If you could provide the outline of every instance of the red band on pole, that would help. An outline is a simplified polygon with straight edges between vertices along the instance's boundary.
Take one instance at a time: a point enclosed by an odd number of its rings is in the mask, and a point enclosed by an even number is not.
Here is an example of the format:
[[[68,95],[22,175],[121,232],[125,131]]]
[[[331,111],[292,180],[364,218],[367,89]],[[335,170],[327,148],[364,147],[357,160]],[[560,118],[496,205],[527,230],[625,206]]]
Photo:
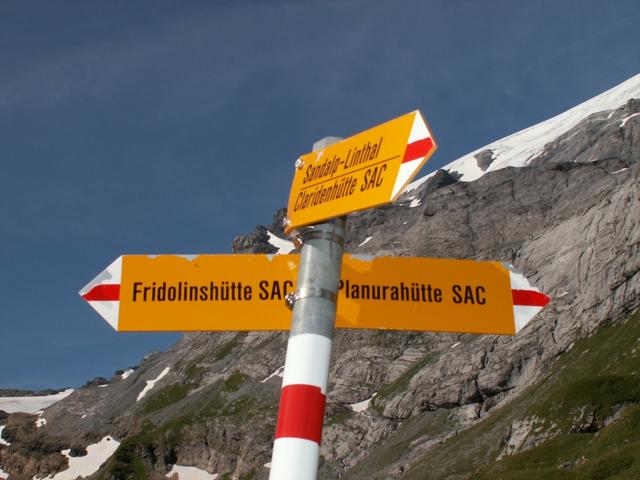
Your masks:
[[[429,137],[412,143],[407,146],[402,163],[403,163],[418,159],[426,156],[428,152],[432,149],[434,144],[432,139]]]
[[[275,438],[289,437],[309,440],[321,444],[321,438],[326,397],[321,391],[319,387],[309,385],[293,384],[282,388]]]
[[[550,298],[540,292],[529,290],[512,290],[513,304],[515,306],[534,306],[543,307],[549,303]]]
[[[101,284],[94,287],[88,292],[81,296],[87,301],[119,301],[120,285],[118,284]]]

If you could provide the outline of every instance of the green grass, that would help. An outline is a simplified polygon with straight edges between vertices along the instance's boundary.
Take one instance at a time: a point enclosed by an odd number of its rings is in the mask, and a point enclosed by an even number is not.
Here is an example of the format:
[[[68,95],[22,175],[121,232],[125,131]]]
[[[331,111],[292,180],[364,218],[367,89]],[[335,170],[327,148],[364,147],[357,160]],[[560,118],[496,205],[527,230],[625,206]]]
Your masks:
[[[242,383],[246,381],[248,377],[247,375],[239,372],[235,372],[224,381],[222,389],[226,392],[233,392],[238,391]]]
[[[354,411],[344,408],[332,416],[327,419],[326,424],[328,426],[336,425],[345,423],[348,419],[352,417]]]
[[[389,384],[383,386],[378,390],[378,394],[372,399],[372,406],[378,409],[380,408],[380,402],[385,399],[390,397],[396,393],[407,389],[410,381],[419,371],[429,363],[433,362],[434,358],[431,354],[427,354],[416,362],[408,369],[399,376],[396,380]]]
[[[191,386],[183,384],[172,384],[174,385],[169,385],[163,388],[150,397],[144,404],[143,413],[148,414],[160,410],[176,403],[186,397],[190,390]]]
[[[206,369],[200,366],[196,363],[191,363],[193,364],[188,365],[185,370],[185,374],[186,380],[190,383],[195,383],[199,384],[203,376],[206,371]]]
[[[576,480],[619,478],[640,479],[640,415],[640,405],[636,404],[626,408],[623,412],[619,421],[603,429],[598,433],[563,433],[535,448],[505,458],[501,461],[478,471],[472,478],[481,479],[492,479],[499,478],[507,480],[525,479],[529,480],[562,478]]]
[[[261,390],[259,385],[249,394],[243,390],[243,384],[249,377],[243,373],[235,372],[224,381],[220,381],[198,392],[181,404],[182,409],[173,409],[163,417],[156,416],[144,417],[136,433],[125,438],[113,456],[103,467],[99,478],[103,480],[147,479],[161,458],[156,458],[157,452],[163,452],[165,465],[172,463],[185,442],[193,441],[193,425],[208,423],[212,420],[222,428],[231,424],[235,425],[253,422],[260,426],[268,419],[276,416],[277,406],[270,390]],[[176,384],[165,387],[149,398],[143,407],[144,413],[154,413],[178,402],[186,397],[195,384]],[[256,472],[248,472],[243,478],[254,478]],[[152,423],[164,418],[163,423],[159,425]]]
[[[255,480],[256,478],[256,471],[257,470],[253,469],[248,472],[240,477],[241,479],[242,480]]]
[[[640,336],[640,312],[636,312],[624,322],[606,326],[590,337],[578,341],[572,350],[562,355],[551,368],[549,376],[528,389],[510,403],[474,426],[431,450],[401,478],[422,480],[450,476],[483,480],[592,479],[640,479]],[[535,416],[546,431],[552,428],[554,434],[537,446],[497,460],[498,455],[503,451],[505,438],[514,420],[530,419]],[[592,429],[580,429],[584,412],[595,416]]]
[[[640,376],[631,374],[626,375],[614,374],[604,375],[600,374],[592,377],[579,378],[559,386],[554,395],[542,403],[538,408],[532,410],[539,415],[547,418],[551,417],[563,427],[568,427],[577,410],[582,408],[594,413],[599,421],[602,421],[614,413],[614,409],[621,404],[640,402]]]
[[[406,428],[401,429],[394,435],[372,449],[366,461],[356,464],[354,468],[348,470],[344,476],[345,480],[376,479],[382,479],[379,472],[387,466],[400,460],[405,453],[409,450],[414,442],[424,437],[431,438],[440,436],[454,428],[447,411],[438,410],[424,412],[407,424]]]
[[[240,344],[240,340],[246,335],[242,332],[239,332],[230,340],[224,343],[217,347],[213,353],[213,360],[218,361],[223,359],[231,353],[234,348]]]
[[[232,402],[227,404],[220,412],[221,415],[227,417],[233,417],[235,421],[241,421],[248,420],[254,412],[257,402],[254,397],[242,396]]]
[[[140,451],[140,447],[147,445],[151,438],[145,435],[137,435],[127,438],[122,442],[109,462],[101,478],[112,480],[144,480],[148,478],[146,468],[141,459]]]

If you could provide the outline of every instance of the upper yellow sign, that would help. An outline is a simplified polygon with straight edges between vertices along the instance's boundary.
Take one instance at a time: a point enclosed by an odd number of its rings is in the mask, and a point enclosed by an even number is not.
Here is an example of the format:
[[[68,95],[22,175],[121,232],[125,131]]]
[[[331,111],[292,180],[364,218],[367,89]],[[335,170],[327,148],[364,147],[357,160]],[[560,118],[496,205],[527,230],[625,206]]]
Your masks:
[[[118,259],[84,288],[80,294],[118,331],[210,331],[233,330],[286,330],[290,328],[291,313],[285,305],[285,295],[296,290],[296,277],[299,255],[209,255],[189,256],[167,255],[156,256],[126,255]],[[548,298],[530,286],[524,278],[498,262],[400,257],[361,258],[345,254],[338,295],[336,327],[507,334],[515,334],[548,302]]]
[[[438,147],[421,113],[417,110],[338,142],[322,150],[303,155],[297,162],[288,204],[288,222],[284,229],[287,233],[299,227],[360,210],[389,203],[397,197]]]

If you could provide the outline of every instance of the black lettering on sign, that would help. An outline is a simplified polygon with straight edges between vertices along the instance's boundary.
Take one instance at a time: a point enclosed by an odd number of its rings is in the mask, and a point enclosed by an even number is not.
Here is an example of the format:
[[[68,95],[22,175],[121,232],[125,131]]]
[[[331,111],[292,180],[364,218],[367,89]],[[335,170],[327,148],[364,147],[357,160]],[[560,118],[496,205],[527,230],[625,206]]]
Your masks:
[[[457,304],[473,304],[482,305],[486,304],[485,288],[481,286],[461,285],[452,285],[453,302]]]
[[[259,290],[260,288],[259,298],[262,300],[272,300],[276,299],[283,300],[288,293],[293,290],[293,282],[288,280],[283,282],[275,281],[272,283],[266,280],[259,281]]]
[[[363,192],[366,190],[373,188],[380,187],[384,180],[383,175],[386,171],[388,165],[384,164],[375,167],[367,169],[364,175],[364,181],[359,190]]]
[[[486,302],[485,293],[485,289],[481,286],[477,286],[475,290],[476,298],[476,302],[481,305],[484,305]]]
[[[260,288],[259,298],[262,300],[267,300],[269,296],[268,292],[269,282],[270,281],[263,280],[259,282],[259,290]]]
[[[134,303],[137,299],[137,296],[142,293],[142,288],[141,290],[142,284],[142,282],[134,282],[133,297],[133,299]]]

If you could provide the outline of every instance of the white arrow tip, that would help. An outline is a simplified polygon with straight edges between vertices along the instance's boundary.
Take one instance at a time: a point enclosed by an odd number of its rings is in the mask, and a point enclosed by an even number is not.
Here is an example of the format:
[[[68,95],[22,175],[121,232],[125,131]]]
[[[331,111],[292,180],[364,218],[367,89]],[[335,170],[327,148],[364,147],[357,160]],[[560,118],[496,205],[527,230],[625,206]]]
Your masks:
[[[516,334],[526,326],[549,302],[550,298],[539,290],[531,285],[524,275],[514,270],[513,265],[504,264],[509,269],[513,300],[513,306],[515,326],[515,332]]]
[[[79,292],[80,296],[90,304],[107,322],[114,330],[118,330],[119,304],[119,295],[121,279],[122,265],[122,257],[118,257],[116,260],[84,287]]]

